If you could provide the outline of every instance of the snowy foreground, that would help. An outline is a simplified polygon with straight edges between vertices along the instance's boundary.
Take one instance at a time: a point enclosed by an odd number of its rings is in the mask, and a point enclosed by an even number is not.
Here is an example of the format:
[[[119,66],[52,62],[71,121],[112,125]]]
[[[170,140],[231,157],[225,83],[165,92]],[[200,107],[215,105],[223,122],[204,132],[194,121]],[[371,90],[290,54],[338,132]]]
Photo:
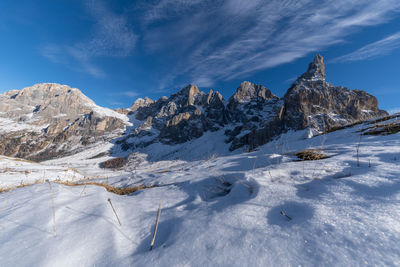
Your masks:
[[[135,170],[107,172],[98,168],[98,163],[106,158],[84,159],[110,148],[107,144],[75,156],[39,164],[5,157],[0,158],[0,184],[4,189],[30,182],[35,184],[4,191],[0,196],[0,252],[1,266],[329,266],[400,265],[400,134],[363,136],[357,131],[370,125],[362,124],[357,126],[304,140],[304,133],[291,133],[252,152],[237,152],[230,154],[221,148],[221,153],[202,160],[185,160],[145,161]],[[101,185],[69,186],[56,183],[55,179],[73,181],[90,178],[117,186],[141,185],[158,185],[127,195],[118,195],[108,192]],[[299,161],[293,153],[310,148],[322,149],[330,158],[313,161]],[[162,211],[154,248],[149,252],[158,206],[162,200]],[[53,235],[52,198],[54,202],[56,236]],[[110,198],[121,222],[121,227],[109,203]],[[357,148],[359,148],[359,164],[357,160]],[[197,153],[194,145],[192,152]]]

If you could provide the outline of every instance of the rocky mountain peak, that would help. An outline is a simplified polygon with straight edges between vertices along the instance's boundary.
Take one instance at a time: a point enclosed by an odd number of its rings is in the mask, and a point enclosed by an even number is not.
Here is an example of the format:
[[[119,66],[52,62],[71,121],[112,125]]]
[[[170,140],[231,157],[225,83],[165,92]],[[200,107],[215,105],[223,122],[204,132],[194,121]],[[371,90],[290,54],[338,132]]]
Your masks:
[[[9,92],[17,91],[17,93],[13,98],[13,99],[25,97],[37,98],[44,97],[50,98],[55,97],[62,95],[78,95],[87,100],[92,102],[90,99],[83,95],[83,94],[80,90],[76,88],[72,88],[69,86],[56,83],[41,83],[28,87],[26,87],[20,90],[14,90]]]
[[[0,154],[40,160],[46,159],[67,154],[72,151],[108,138],[123,131],[128,120],[125,116],[111,110],[97,106],[92,100],[87,97],[78,89],[55,83],[42,83],[19,90],[13,90],[0,95],[0,125],[6,123],[8,127],[0,127]]]
[[[213,106],[218,105],[223,105],[223,97],[220,93],[216,91],[214,93],[214,91],[210,89],[209,93],[207,95],[206,104],[209,105]]]
[[[138,98],[130,108],[131,111],[135,111],[142,107],[146,107],[155,102],[151,99],[147,97],[144,98],[146,99],[140,98]]]
[[[170,96],[169,100],[174,102],[179,105],[184,106],[190,106],[195,104],[197,96],[201,94],[201,95],[205,94],[199,90],[198,87],[192,84],[189,84],[177,93]]]
[[[322,80],[324,81],[326,77],[325,72],[325,66],[323,58],[320,54],[317,54],[314,58],[313,62],[310,63],[306,72],[300,76],[300,79],[317,81],[315,80]]]
[[[228,108],[231,110],[236,110],[239,106],[248,105],[252,103],[256,103],[261,104],[267,100],[274,99],[278,99],[278,96],[273,95],[271,91],[262,85],[260,85],[247,81],[243,81],[237,89],[233,96],[229,97]]]
[[[258,101],[262,101],[268,99],[277,97],[272,94],[272,92],[262,85],[260,85],[247,81],[243,81],[237,89],[234,95],[230,98],[230,102],[243,103],[247,103],[254,100]]]
[[[292,85],[283,97],[285,103],[282,112],[283,121],[286,129],[300,130],[307,127],[311,127],[319,131],[326,131],[334,127],[341,126],[352,123],[356,121],[361,121],[372,118],[387,115],[387,112],[379,109],[377,99],[364,91],[358,90],[351,90],[345,87],[340,86],[336,86],[325,81],[325,67],[322,56],[317,54],[314,59],[309,65],[307,72],[302,75],[298,78],[297,82]]]
[[[33,116],[50,117],[61,114],[67,117],[76,115],[86,113],[91,111],[91,107],[95,106],[94,102],[83,94],[79,89],[68,87],[70,86],[54,83],[41,83],[33,86],[24,88],[21,90],[15,90],[2,94],[0,101],[2,104],[0,108],[0,112],[5,112],[9,118],[16,118],[23,119],[24,115]]]

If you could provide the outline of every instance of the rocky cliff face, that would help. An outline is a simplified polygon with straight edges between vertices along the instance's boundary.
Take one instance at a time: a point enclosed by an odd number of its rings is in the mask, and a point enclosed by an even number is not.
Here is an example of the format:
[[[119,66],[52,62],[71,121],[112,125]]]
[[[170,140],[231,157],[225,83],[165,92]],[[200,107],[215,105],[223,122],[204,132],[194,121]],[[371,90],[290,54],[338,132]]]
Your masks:
[[[227,108],[221,94],[210,90],[209,93],[200,92],[196,86],[189,85],[177,93],[170,96],[169,98],[163,97],[156,101],[148,99],[140,99],[135,102],[131,109],[130,115],[136,120],[140,122],[138,127],[134,129],[131,133],[123,137],[118,141],[122,146],[124,150],[145,146],[158,141],[167,144],[175,144],[182,143],[201,136],[207,131],[214,131],[220,129],[229,121]]]
[[[321,55],[317,54],[314,59],[309,65],[307,71],[299,77],[290,87],[282,99],[282,105],[279,112],[275,114],[273,119],[265,126],[258,129],[248,136],[248,146],[253,147],[263,144],[267,142],[277,135],[292,130],[301,130],[309,127],[320,132],[325,132],[335,127],[342,126],[356,122],[388,115],[387,112],[379,109],[377,99],[364,91],[358,90],[350,90],[346,87],[336,86],[326,82],[325,66]]]
[[[83,147],[114,136],[121,133],[125,127],[127,121],[124,116],[110,110],[98,106],[83,94],[80,90],[63,85],[47,83],[48,84],[39,84],[19,90],[10,91],[0,95],[0,154],[38,160],[42,160],[73,153]]]
[[[289,89],[284,97],[284,107],[283,120],[286,127],[296,130],[311,126],[321,131],[325,131],[335,127],[375,117],[387,115],[385,111],[379,110],[377,99],[364,91],[356,90],[352,91],[345,87],[335,86],[325,81],[325,68],[322,56],[317,55],[314,60],[309,66],[307,72],[300,76],[294,84]]]

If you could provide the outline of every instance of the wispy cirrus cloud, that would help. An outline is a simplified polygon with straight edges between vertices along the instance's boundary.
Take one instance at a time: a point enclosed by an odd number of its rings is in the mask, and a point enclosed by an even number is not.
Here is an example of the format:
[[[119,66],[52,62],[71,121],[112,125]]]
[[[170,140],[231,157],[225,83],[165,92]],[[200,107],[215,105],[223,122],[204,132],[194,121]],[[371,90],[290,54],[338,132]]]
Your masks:
[[[244,77],[254,72],[291,62],[312,52],[316,52],[343,41],[354,31],[363,27],[377,25],[388,21],[400,11],[400,2],[396,0],[365,0],[357,1],[349,0],[325,1],[305,0],[276,0],[266,1],[256,0],[252,1],[226,0],[205,1],[161,0],[146,6],[142,13],[141,19],[144,27],[143,36],[144,46],[150,53],[167,54],[172,65],[164,74],[165,78],[160,80],[160,86],[167,87],[178,82],[180,78],[196,83],[200,86],[210,86],[217,81]]]
[[[111,12],[101,0],[86,1],[85,4],[88,12],[95,21],[92,32],[87,39],[80,40],[73,44],[47,44],[40,48],[42,55],[55,63],[63,64],[74,70],[88,73],[99,78],[105,75],[102,69],[97,66],[93,63],[93,59],[104,57],[126,57],[131,54],[135,46],[137,39],[137,35],[130,29],[127,17]]]
[[[348,62],[364,60],[371,59],[389,54],[393,50],[400,48],[400,31],[387,37],[375,42],[369,44],[364,46],[357,50],[348,54],[341,56],[332,60],[331,62]]]
[[[139,94],[137,92],[131,91],[127,91],[119,93],[120,95],[131,98],[136,98]]]
[[[134,91],[122,91],[118,92],[115,92],[107,94],[112,97],[116,97],[114,96],[120,97],[135,98],[140,95],[140,94]]]

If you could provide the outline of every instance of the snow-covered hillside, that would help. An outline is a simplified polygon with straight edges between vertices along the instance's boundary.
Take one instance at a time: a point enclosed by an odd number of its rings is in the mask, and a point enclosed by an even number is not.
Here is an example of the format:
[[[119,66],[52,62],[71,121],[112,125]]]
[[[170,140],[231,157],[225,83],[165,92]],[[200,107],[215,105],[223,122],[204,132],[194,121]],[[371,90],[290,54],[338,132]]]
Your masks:
[[[40,165],[8,158],[0,158],[0,183],[2,187],[20,184],[26,176],[36,172],[35,179],[65,180],[72,181],[79,174],[86,178],[103,177],[94,180],[121,187],[144,185],[150,187],[127,195],[119,195],[108,192],[102,185],[69,186],[55,182],[45,182],[5,191],[0,194],[0,257],[2,266],[365,266],[400,265],[400,151],[400,138],[398,117],[388,120],[362,124],[306,139],[308,131],[290,132],[252,152],[238,151],[231,154],[223,144],[213,148],[220,152],[205,158],[195,156],[212,149],[199,138],[196,142],[171,149],[171,153],[184,150],[187,156],[192,151],[193,157],[185,161],[183,156],[162,161],[154,155],[139,154],[144,161],[135,168],[104,173],[96,164],[109,158],[104,153],[108,149],[107,145],[66,158],[45,162]],[[294,154],[310,148],[329,157],[321,160],[300,161]],[[153,250],[149,252],[158,207],[161,200],[163,207]],[[52,200],[54,204],[56,234],[54,238]],[[53,170],[42,177],[38,168]],[[206,135],[204,141],[213,139]],[[118,217],[114,214],[109,198]]]

